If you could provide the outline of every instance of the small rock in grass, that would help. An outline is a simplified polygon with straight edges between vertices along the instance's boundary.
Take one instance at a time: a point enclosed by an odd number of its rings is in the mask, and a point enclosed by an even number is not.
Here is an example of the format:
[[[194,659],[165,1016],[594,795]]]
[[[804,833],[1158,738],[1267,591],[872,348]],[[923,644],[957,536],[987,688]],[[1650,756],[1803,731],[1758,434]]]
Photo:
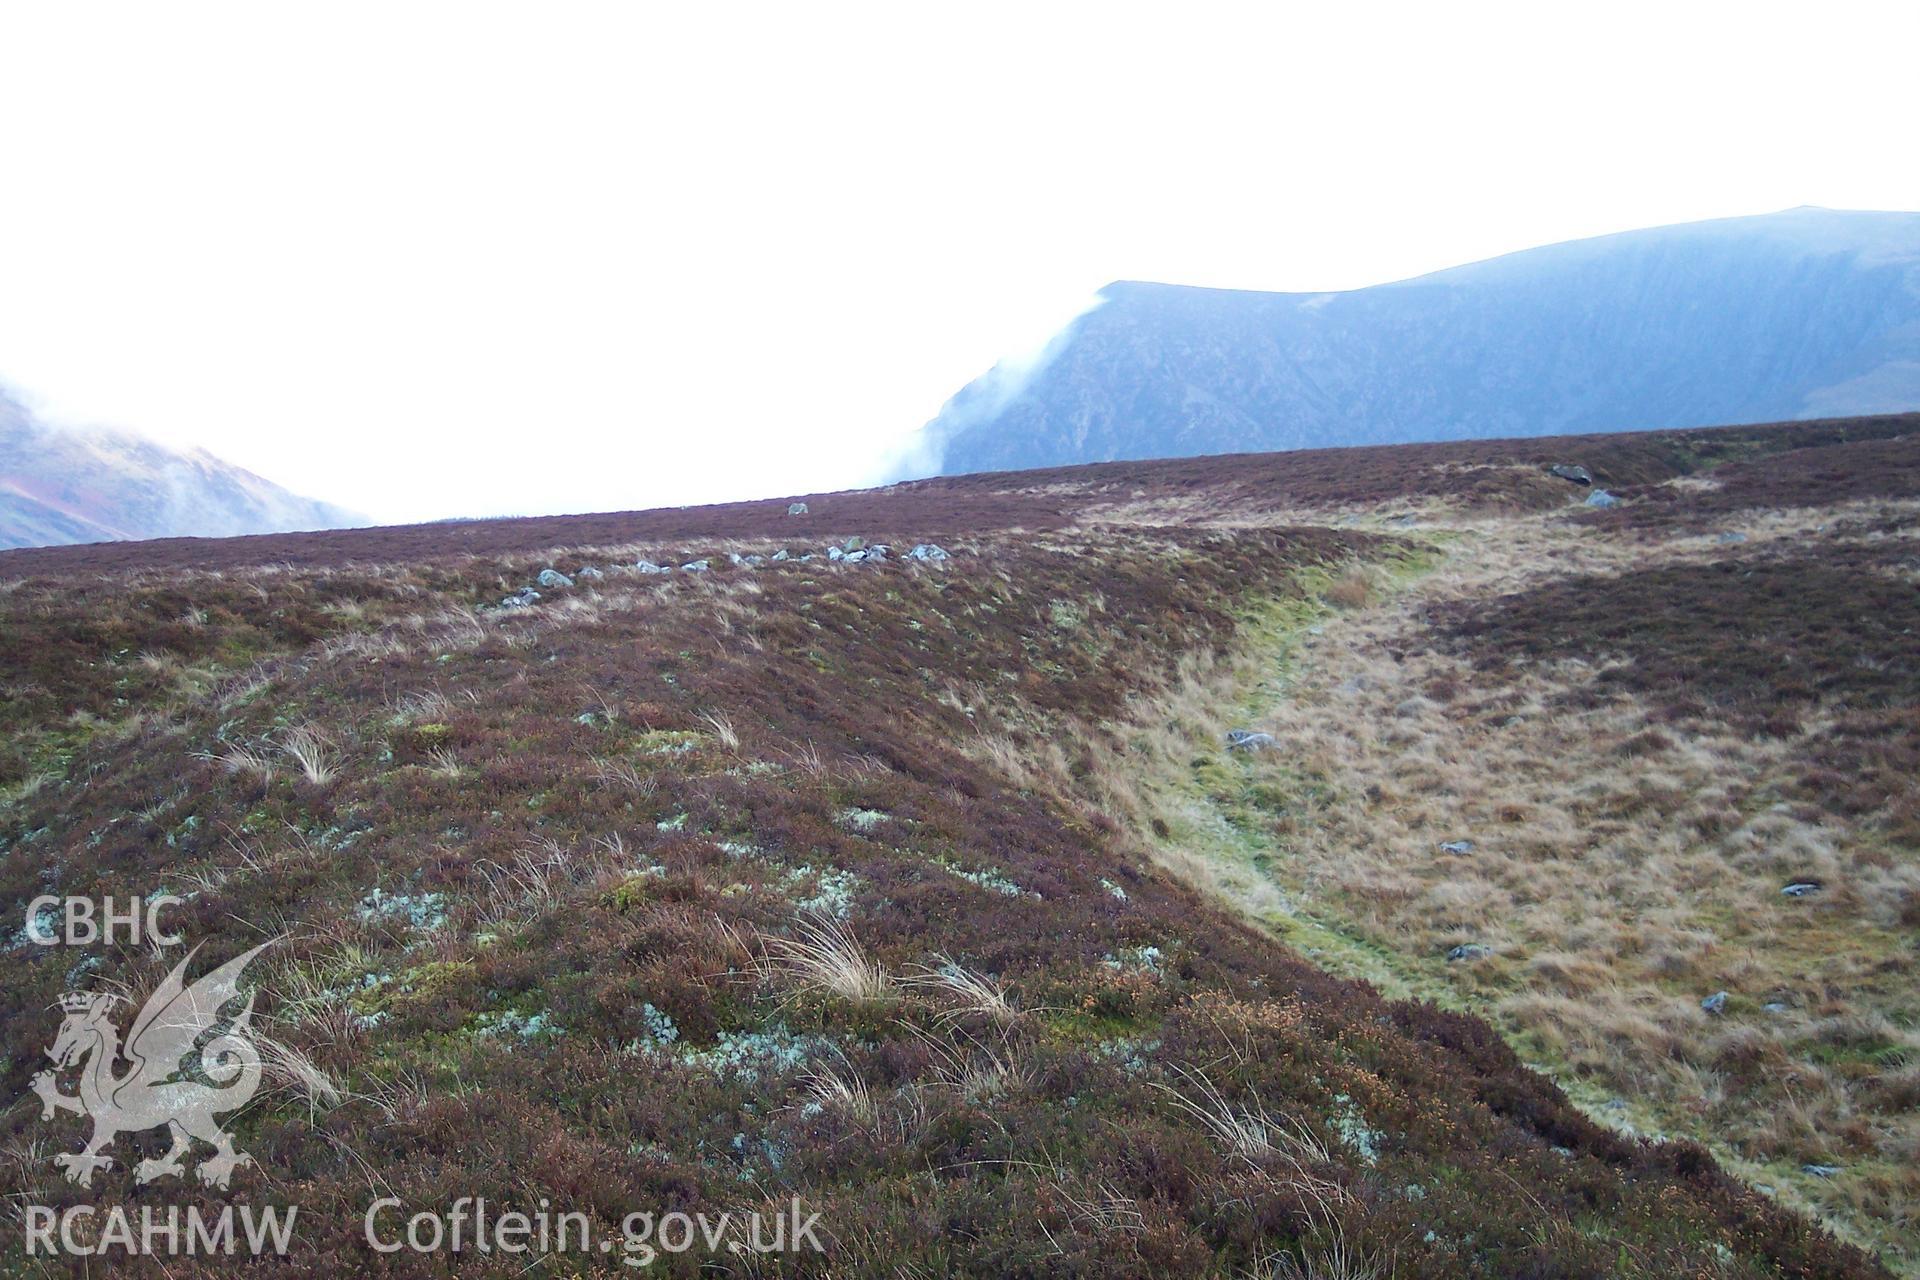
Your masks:
[[[1464,855],[1472,852],[1474,845],[1471,840],[1461,839],[1443,842],[1438,846],[1441,852],[1449,854]]]
[[[1610,508],[1619,505],[1619,499],[1606,490],[1596,489],[1590,493],[1585,502],[1586,506],[1598,508]]]
[[[1720,534],[1717,540],[1720,544],[1732,545],[1744,543],[1749,539],[1745,533],[1737,531],[1728,531]]]
[[[1549,472],[1554,476],[1583,486],[1592,484],[1592,478],[1587,469],[1581,466],[1565,464],[1557,464],[1549,468]]]
[[[786,511],[789,516],[801,516],[809,513],[808,503],[803,502],[792,502]]]
[[[771,558],[775,562],[785,562],[789,557],[789,552],[784,548],[775,552]]]
[[[1700,1008],[1709,1015],[1719,1015],[1724,1012],[1729,994],[1724,991],[1719,991],[1703,999]]]
[[[1842,1167],[1828,1164],[1809,1163],[1802,1166],[1802,1171],[1812,1176],[1823,1178],[1830,1178],[1842,1172]]]
[[[1494,954],[1491,947],[1481,944],[1461,944],[1450,949],[1446,954],[1446,958],[1449,963],[1475,960],[1488,957]]]
[[[706,559],[700,559],[685,563],[681,567],[682,571],[693,572],[707,572],[711,563]]]
[[[922,543],[913,546],[907,554],[907,558],[921,561],[936,562],[945,561],[950,559],[949,553],[936,544]]]
[[[549,588],[569,587],[573,585],[572,578],[551,568],[543,570],[537,577],[538,585]]]
[[[604,577],[603,571],[592,565],[579,567],[573,576],[577,579],[598,580]]]
[[[1263,750],[1273,746],[1276,741],[1271,734],[1245,729],[1235,729],[1226,734],[1229,749],[1249,752]]]
[[[1798,898],[1812,895],[1821,892],[1824,884],[1816,880],[1796,880],[1784,886],[1780,893],[1791,898]]]
[[[633,567],[638,572],[644,574],[664,574],[672,572],[671,566],[661,565],[646,559],[642,559],[637,561]]]
[[[529,607],[541,599],[541,594],[529,586],[502,599],[499,607],[513,609]]]
[[[1784,1002],[1772,1001],[1763,1005],[1763,1011],[1775,1015],[1784,1014],[1790,1011],[1790,1006]]]

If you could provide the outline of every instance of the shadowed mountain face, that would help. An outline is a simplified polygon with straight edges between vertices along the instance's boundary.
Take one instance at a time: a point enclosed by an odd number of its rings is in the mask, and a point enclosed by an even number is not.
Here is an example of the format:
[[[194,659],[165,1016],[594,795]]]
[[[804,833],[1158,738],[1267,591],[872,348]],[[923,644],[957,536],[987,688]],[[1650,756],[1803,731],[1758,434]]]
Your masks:
[[[1122,282],[1103,290],[1104,303],[1075,322],[1032,372],[998,368],[962,389],[925,429],[942,474],[1213,453],[1689,426],[1891,412],[1920,407],[1920,214],[1802,210],[1661,228],[1539,248],[1398,283],[1341,293],[1282,294]]]
[[[217,536],[347,527],[367,524],[366,518],[332,505],[302,497],[200,450],[176,451],[131,434],[102,430],[70,431],[46,426],[0,391],[0,549],[176,536]]]

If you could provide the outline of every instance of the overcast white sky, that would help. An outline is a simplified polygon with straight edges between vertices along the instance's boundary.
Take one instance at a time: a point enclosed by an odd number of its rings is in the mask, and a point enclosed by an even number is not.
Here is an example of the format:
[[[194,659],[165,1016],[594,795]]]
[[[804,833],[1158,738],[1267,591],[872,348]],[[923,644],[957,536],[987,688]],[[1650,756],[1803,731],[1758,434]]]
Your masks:
[[[1562,238],[1796,205],[1920,209],[1911,59],[1920,42],[1920,6],[1910,4],[1312,5],[932,5],[358,4],[5,4],[0,9],[0,379],[56,420],[111,423],[215,452],[298,490],[383,518],[613,509],[786,493],[870,482],[885,453],[1003,353],[1031,344],[1116,277],[1270,289],[1353,288]]]

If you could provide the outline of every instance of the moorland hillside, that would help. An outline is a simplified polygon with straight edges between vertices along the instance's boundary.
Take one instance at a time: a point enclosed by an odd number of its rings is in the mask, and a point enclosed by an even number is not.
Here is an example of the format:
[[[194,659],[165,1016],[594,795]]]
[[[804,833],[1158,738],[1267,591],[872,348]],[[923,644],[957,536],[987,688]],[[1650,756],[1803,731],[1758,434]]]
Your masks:
[[[183,896],[177,923],[210,965],[265,941],[254,1022],[269,1043],[266,1086],[235,1127],[253,1160],[232,1191],[302,1206],[300,1249],[259,1274],[522,1275],[529,1258],[371,1255],[360,1238],[366,1202],[564,1204],[612,1224],[635,1207],[729,1210],[801,1196],[831,1241],[827,1254],[663,1257],[662,1274],[1229,1276],[1874,1276],[1915,1265],[1916,1127],[1915,605],[1920,415],[1741,428],[1305,452],[971,476],[733,507],[0,553],[0,902],[16,921],[38,894]],[[82,1189],[53,1160],[79,1147],[79,1121],[44,1122],[31,1085],[68,989],[151,992],[178,957],[135,946],[93,947],[83,959],[15,938],[0,952],[7,1194],[18,1203],[135,1202],[140,1138]],[[209,1260],[171,1259],[153,1275],[216,1273]],[[533,1258],[556,1275],[600,1262]]]

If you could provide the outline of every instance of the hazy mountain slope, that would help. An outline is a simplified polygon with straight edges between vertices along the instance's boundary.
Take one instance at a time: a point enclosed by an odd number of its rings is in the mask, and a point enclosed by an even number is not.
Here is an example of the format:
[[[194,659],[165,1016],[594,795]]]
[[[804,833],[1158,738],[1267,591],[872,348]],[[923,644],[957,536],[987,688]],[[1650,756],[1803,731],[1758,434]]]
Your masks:
[[[216,536],[352,526],[368,523],[364,518],[336,506],[299,496],[201,450],[177,451],[127,433],[103,430],[71,431],[45,426],[0,392],[0,548],[177,536]]]
[[[997,369],[961,390],[927,428],[931,455],[946,474],[1109,460],[1361,444],[1700,425],[1901,411],[1920,407],[1920,214],[1803,210],[1653,229],[1539,248],[1390,285],[1333,294],[1256,293],[1120,281],[1103,291],[1104,304],[1079,319],[1036,370],[1022,379]]]

